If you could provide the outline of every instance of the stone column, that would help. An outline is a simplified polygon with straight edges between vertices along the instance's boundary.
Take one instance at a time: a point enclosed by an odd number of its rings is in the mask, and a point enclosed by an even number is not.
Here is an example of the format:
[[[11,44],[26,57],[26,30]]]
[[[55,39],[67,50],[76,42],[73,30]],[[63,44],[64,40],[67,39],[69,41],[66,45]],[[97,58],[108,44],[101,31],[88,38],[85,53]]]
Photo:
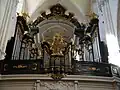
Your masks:
[[[97,1],[93,3],[94,7],[93,7],[94,12],[100,17],[98,17],[99,21],[99,28],[100,40],[106,42],[105,29],[104,19],[103,14],[102,5],[103,7],[103,2],[100,1],[102,0],[95,0]],[[97,9],[94,10],[95,7]]]
[[[78,81],[74,81],[74,86],[75,84],[74,89],[74,90],[78,90]]]
[[[5,8],[4,14],[2,18],[1,16],[2,22],[0,26],[0,33],[1,31],[0,36],[0,60],[3,59],[4,59],[5,53],[7,42],[13,34],[15,30],[16,22],[16,11],[18,0],[7,0],[7,2],[2,1],[2,4],[6,3],[6,5],[1,7],[4,8]]]
[[[37,80],[36,83],[36,90],[40,90],[40,80]]]
[[[0,26],[0,59],[2,59],[4,57],[2,56],[6,54],[2,51],[2,49],[1,44],[2,46],[2,40],[1,40],[3,36],[5,25],[6,19],[8,18],[6,18],[8,14],[8,10],[9,6],[8,8],[10,1],[11,0],[3,0],[5,1],[2,0],[0,4],[1,4],[0,7],[1,5],[0,10],[0,12],[2,12],[4,13],[1,13],[0,18],[1,19]],[[5,10],[5,8],[6,8],[6,9]]]
[[[69,68],[71,68],[71,63],[72,59],[71,61],[72,56],[71,58],[71,53],[72,49],[71,51],[71,45],[68,47],[70,47],[69,50],[68,55],[69,53]]]
[[[33,90],[37,90],[37,88],[36,81],[33,88]]]
[[[104,22],[103,20],[105,27],[104,26],[105,31],[106,41],[107,43],[109,55],[109,62],[114,64],[118,65],[117,60],[118,60],[120,56],[119,55],[119,49],[117,37],[116,32],[116,30],[113,24],[112,16],[109,4],[109,0],[99,0],[97,1],[100,8],[103,14],[103,18]]]

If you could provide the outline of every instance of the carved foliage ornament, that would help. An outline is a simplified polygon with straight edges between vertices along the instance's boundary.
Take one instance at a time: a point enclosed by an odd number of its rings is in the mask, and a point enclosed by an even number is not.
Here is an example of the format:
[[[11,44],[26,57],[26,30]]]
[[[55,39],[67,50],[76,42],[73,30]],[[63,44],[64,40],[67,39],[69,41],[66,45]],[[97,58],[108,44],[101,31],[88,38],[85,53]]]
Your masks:
[[[62,35],[61,35],[58,33],[57,32],[53,38],[53,40],[51,48],[53,52],[53,55],[63,55],[63,53],[61,52],[63,52],[65,47],[65,43],[63,38]]]

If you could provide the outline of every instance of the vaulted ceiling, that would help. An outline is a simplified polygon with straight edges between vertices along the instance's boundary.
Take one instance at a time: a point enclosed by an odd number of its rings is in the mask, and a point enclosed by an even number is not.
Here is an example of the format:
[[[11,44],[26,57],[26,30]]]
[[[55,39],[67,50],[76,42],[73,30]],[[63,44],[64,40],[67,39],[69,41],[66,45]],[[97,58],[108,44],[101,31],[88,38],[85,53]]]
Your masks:
[[[44,11],[48,10],[51,6],[56,4],[59,3],[66,8],[68,12],[70,12],[74,13],[76,18],[77,18],[79,22],[85,22],[87,21],[86,16],[87,13],[90,9],[90,4],[91,0],[24,0],[23,9],[24,11],[29,13],[30,17],[29,21],[31,21],[35,19],[39,16],[42,11]]]

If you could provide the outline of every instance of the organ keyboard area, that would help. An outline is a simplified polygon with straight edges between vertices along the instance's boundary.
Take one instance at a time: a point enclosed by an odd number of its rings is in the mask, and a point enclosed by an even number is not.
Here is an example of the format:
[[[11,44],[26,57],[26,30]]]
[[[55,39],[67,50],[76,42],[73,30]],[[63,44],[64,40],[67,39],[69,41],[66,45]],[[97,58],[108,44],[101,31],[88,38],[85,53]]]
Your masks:
[[[105,76],[115,76],[119,77],[120,76],[119,67],[112,65],[108,63],[108,53],[106,44],[102,41],[100,39],[98,24],[99,20],[96,18],[92,18],[90,22],[86,25],[78,22],[73,16],[75,16],[71,13],[68,14],[70,15],[66,15],[65,12],[66,11],[62,6],[58,4],[59,5],[55,5],[50,9],[51,13],[47,15],[45,12],[41,14],[42,16],[43,17],[39,17],[33,22],[28,25],[26,21],[23,16],[18,16],[17,19],[15,34],[8,42],[6,49],[6,55],[5,60],[1,60],[0,63],[0,73],[3,74],[36,74],[34,73],[44,74],[48,73],[59,74],[82,75]],[[48,33],[48,31],[43,30],[43,33],[42,31],[42,27],[46,26],[47,27],[51,25],[55,25],[55,28],[52,28],[54,34]],[[63,35],[62,30],[58,30],[56,29],[61,29],[61,27],[67,28],[69,27],[73,29],[71,31],[69,30],[65,32],[70,33],[65,39],[65,33],[63,37]],[[53,10],[58,7],[58,13]],[[56,26],[57,23],[60,26]]]

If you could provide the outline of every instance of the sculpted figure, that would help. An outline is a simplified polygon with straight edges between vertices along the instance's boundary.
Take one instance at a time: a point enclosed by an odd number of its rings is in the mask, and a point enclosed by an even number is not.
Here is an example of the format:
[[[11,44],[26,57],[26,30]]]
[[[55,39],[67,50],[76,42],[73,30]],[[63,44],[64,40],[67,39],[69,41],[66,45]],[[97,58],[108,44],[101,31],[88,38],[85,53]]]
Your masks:
[[[51,46],[52,54],[53,55],[63,55],[63,52],[65,48],[65,43],[62,36],[58,33],[57,32],[53,38],[53,41]]]

